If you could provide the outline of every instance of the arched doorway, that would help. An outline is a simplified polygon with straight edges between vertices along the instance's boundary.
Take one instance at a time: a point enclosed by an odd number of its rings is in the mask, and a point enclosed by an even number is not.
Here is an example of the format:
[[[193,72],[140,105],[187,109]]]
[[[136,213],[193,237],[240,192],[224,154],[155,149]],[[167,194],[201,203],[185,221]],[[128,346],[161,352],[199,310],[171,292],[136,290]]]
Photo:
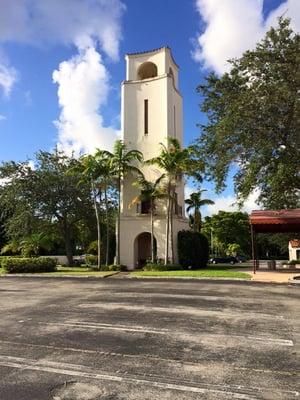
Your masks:
[[[151,257],[151,234],[148,232],[144,232],[139,234],[136,238],[134,243],[135,263],[135,267],[138,268],[142,268]],[[154,238],[154,242],[155,256],[157,247],[155,236]]]

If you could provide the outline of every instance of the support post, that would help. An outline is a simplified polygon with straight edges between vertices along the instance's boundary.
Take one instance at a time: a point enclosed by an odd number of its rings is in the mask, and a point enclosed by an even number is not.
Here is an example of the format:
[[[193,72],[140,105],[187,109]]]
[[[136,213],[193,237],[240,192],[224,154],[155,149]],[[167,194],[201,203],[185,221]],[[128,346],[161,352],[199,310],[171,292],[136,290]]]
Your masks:
[[[256,274],[256,253],[255,248],[256,250],[255,241],[255,235],[252,223],[251,226],[251,235],[252,251],[253,267],[253,273]]]

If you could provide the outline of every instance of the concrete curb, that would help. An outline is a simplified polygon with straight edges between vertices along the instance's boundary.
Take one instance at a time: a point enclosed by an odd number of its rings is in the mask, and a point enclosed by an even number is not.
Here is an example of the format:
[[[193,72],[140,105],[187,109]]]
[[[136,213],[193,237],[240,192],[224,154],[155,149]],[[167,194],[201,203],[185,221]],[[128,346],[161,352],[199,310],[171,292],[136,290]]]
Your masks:
[[[44,274],[26,274],[2,274],[0,275],[0,279],[3,278],[18,277],[25,278],[51,278],[55,279],[60,278],[77,278],[75,279],[82,278],[89,278],[104,279],[118,274],[118,271],[112,271],[111,273],[104,275],[101,276],[85,274],[79,275],[71,274],[51,275],[46,273]]]

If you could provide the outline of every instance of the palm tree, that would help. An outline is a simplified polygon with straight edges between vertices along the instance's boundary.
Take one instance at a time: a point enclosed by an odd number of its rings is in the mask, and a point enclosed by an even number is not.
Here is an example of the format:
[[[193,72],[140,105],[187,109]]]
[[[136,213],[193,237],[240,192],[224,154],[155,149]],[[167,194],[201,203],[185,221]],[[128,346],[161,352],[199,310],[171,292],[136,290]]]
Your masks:
[[[137,180],[132,184],[137,187],[141,190],[141,194],[134,198],[131,204],[136,204],[136,203],[145,201],[150,203],[150,220],[151,242],[151,262],[154,263],[155,261],[155,257],[154,234],[154,213],[156,208],[155,201],[157,199],[165,197],[165,192],[162,190],[161,185],[162,180],[166,177],[164,173],[153,182],[146,180],[143,175],[139,176]]]
[[[98,165],[97,171],[99,183],[99,187],[101,187],[104,192],[105,215],[106,227],[106,253],[105,262],[107,267],[109,261],[109,250],[110,246],[109,233],[109,215],[108,194],[109,190],[112,186],[113,181],[112,176],[110,164],[110,158],[107,153],[99,149],[96,149],[95,158]]]
[[[21,252],[21,253],[24,257],[37,256],[38,256],[41,249],[48,251],[52,250],[53,244],[53,238],[49,235],[47,235],[43,233],[34,233],[29,236],[23,239],[20,243],[19,248]]]
[[[98,189],[97,180],[101,175],[98,170],[101,168],[94,155],[86,155],[81,158],[79,168],[84,178],[82,179],[88,179],[90,183],[91,187],[93,201],[95,212],[96,219],[97,223],[97,266],[100,271],[101,265],[101,230],[100,211],[98,205],[98,196],[100,204],[102,199],[102,194],[100,189]],[[75,169],[78,169],[77,165]]]
[[[191,166],[191,161],[189,149],[182,149],[179,142],[176,138],[168,138],[168,146],[161,143],[161,150],[158,156],[146,161],[146,164],[151,165],[156,165],[166,173],[167,182],[166,187],[167,198],[166,221],[166,231],[165,264],[166,266],[168,264],[169,256],[169,247],[170,235],[171,237],[171,260],[173,264],[174,262],[173,233],[173,207],[175,196],[176,184],[183,177],[184,173],[188,172]]]
[[[123,182],[126,175],[131,174],[136,174],[140,175],[141,173],[138,167],[134,166],[133,163],[137,161],[142,163],[143,159],[143,156],[141,152],[137,150],[131,150],[127,151],[127,147],[122,140],[117,140],[115,143],[113,153],[106,151],[102,151],[103,155],[107,156],[109,160],[109,165],[111,169],[111,175],[114,175],[116,178],[116,183],[118,194],[118,208],[116,230],[116,264],[120,264],[120,226],[121,204],[121,187]]]
[[[213,205],[214,203],[215,202],[209,199],[202,199],[201,197],[203,192],[207,191],[205,190],[200,190],[200,191],[192,193],[190,196],[190,198],[185,200],[185,202],[188,206],[187,208],[187,212],[194,210],[194,214],[192,218],[192,223],[194,232],[202,230],[201,229],[201,215],[200,208],[205,205]]]

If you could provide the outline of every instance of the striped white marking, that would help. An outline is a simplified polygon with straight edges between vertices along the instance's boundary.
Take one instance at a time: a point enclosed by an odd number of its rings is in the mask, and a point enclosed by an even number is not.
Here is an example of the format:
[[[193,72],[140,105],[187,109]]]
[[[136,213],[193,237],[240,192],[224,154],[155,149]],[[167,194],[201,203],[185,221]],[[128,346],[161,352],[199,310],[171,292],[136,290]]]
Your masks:
[[[175,367],[180,367],[181,370],[185,366],[193,366],[197,367],[200,363],[187,361],[185,362],[180,361],[177,359],[167,358],[155,356],[152,354],[131,354],[120,352],[103,351],[97,350],[58,346],[41,344],[16,342],[17,341],[0,340],[0,346],[2,342],[2,344],[13,345],[14,347],[19,346],[23,349],[26,347],[41,348],[62,351],[91,354],[98,354],[99,356],[112,357],[117,357],[133,359],[146,359],[147,361],[166,362],[170,363]],[[246,370],[265,373],[290,376],[299,375],[299,372],[295,371],[290,371],[263,369],[258,369],[239,366],[232,367],[237,370]]]
[[[214,310],[202,309],[198,307],[179,306],[173,307],[160,307],[147,304],[148,305],[128,305],[124,303],[84,303],[77,306],[80,308],[93,308],[107,310],[125,310],[134,311],[151,312],[149,313],[158,312],[164,312],[172,314],[181,314],[185,315],[187,314],[197,316],[218,316],[222,318],[237,318],[244,319],[253,318],[257,319],[258,316],[262,318],[277,319],[281,320],[285,317],[276,315],[259,313],[255,313],[249,312],[245,313],[237,312],[227,308],[223,310],[223,309]]]
[[[248,339],[252,340],[259,341],[272,344],[284,346],[294,346],[294,344],[292,340],[283,339],[279,339],[264,337],[251,336],[247,336]]]
[[[98,323],[90,322],[67,322],[61,323],[57,322],[39,322],[39,324],[53,325],[58,326],[64,326],[75,327],[81,329],[86,329],[86,328],[90,329],[107,330],[126,331],[130,332],[147,333],[164,335],[168,333],[169,331],[165,329],[161,330],[155,329],[148,329],[143,327],[139,327],[131,326],[133,327],[122,325],[115,325]]]
[[[120,292],[114,291],[114,293],[108,292],[101,293],[94,295],[89,296],[90,299],[96,300],[113,298],[117,297],[118,298],[125,298],[132,297],[136,298],[138,297],[142,299],[145,298],[172,298],[196,300],[219,301],[231,301],[242,300],[243,303],[254,304],[255,299],[251,298],[239,297],[233,298],[229,296],[202,295],[200,294],[165,293],[153,292],[146,293],[142,292],[128,292],[124,291]],[[264,299],[264,302],[276,303],[276,301],[269,299]]]
[[[231,399],[246,400],[257,400],[257,395],[263,393],[263,388],[255,388],[245,387],[241,385],[211,385],[209,384],[200,386],[195,383],[185,384],[177,384],[147,379],[143,379],[127,376],[129,375],[124,376],[90,372],[87,372],[88,367],[83,365],[60,363],[61,362],[42,361],[10,356],[0,355],[0,365],[23,370],[32,370],[53,373],[61,375],[66,375],[86,378],[98,380],[114,381],[115,382],[133,384],[144,386],[149,386],[156,388],[167,390],[172,390],[184,392],[208,394],[213,393],[224,398],[224,396],[230,396]],[[300,392],[294,391],[280,391],[280,393],[284,393],[294,397],[298,397]],[[248,393],[252,391],[252,395]]]
[[[112,330],[139,333],[146,333],[162,335],[167,335],[173,332],[167,329],[160,329],[150,328],[139,326],[115,325],[111,324],[99,323],[83,321],[68,321],[64,322],[37,322],[42,325],[59,326],[74,327],[80,329]],[[208,334],[206,333],[202,334],[196,333],[194,334],[189,334],[187,338],[189,337],[191,339],[195,338],[200,341],[203,336],[207,339],[219,342],[220,338],[222,340],[232,339],[230,340],[243,340],[258,341],[264,344],[268,344],[282,346],[286,346],[293,347],[294,345],[293,341],[288,339],[275,338],[254,336],[244,335],[238,335]]]

